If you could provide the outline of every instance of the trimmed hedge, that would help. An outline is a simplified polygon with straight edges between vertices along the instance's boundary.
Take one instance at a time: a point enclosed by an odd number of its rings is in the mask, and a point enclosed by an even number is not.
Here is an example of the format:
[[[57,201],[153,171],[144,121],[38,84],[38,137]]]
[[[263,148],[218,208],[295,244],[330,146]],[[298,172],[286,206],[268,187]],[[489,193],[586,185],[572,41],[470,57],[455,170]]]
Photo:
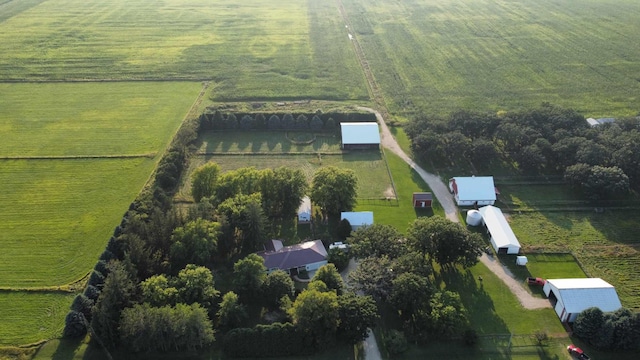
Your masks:
[[[339,129],[336,125],[342,122],[377,122],[375,115],[371,113],[338,113],[336,112],[324,113],[230,113],[224,114],[218,111],[213,112],[206,112],[200,115],[200,130],[240,130],[244,131],[259,130],[270,130],[309,131],[310,127],[313,131],[321,131],[330,132]],[[241,119],[239,126],[237,119]],[[264,122],[265,118],[270,120]]]

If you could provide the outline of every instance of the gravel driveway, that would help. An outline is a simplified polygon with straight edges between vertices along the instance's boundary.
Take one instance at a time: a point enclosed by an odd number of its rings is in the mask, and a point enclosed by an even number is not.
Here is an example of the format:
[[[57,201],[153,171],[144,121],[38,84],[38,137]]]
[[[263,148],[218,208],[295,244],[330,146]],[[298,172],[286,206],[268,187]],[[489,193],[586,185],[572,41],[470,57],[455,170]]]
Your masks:
[[[381,141],[384,148],[389,150],[401,158],[413,169],[420,175],[430,188],[434,196],[442,206],[448,219],[459,224],[458,210],[450,193],[448,188],[442,180],[437,176],[427,172],[414,162],[401,148],[391,133],[380,113],[371,108],[363,107],[358,107],[358,109],[374,113],[381,127],[382,131]],[[480,259],[495,275],[499,277],[518,299],[524,308],[531,309],[548,308],[552,306],[548,300],[535,297],[524,288],[523,283],[513,277],[512,273],[496,259],[483,254]]]

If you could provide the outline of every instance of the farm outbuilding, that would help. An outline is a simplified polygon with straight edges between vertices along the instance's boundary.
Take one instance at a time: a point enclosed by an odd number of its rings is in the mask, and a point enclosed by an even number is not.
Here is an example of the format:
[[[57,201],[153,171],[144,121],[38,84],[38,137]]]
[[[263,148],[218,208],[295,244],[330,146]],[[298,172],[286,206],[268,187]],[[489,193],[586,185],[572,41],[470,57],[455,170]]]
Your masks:
[[[282,246],[281,240],[273,240],[274,246],[265,251],[257,253],[264,259],[264,263],[268,273],[279,269],[287,272],[291,274],[295,274],[303,269],[309,272],[313,271],[328,263],[327,259],[328,254],[321,240],[310,241],[290,246]]]
[[[431,208],[433,199],[432,193],[428,192],[414,192],[413,195],[412,200],[414,209],[415,208]]]
[[[482,217],[481,213],[477,210],[471,210],[467,211],[466,220],[467,224],[471,226],[478,226],[482,224]]]
[[[593,127],[604,124],[608,123],[612,123],[615,122],[615,118],[600,118],[596,119],[592,118],[587,118],[586,120],[591,127]]]
[[[609,312],[617,310],[622,306],[614,286],[599,278],[578,278],[576,279],[548,279],[543,288],[544,293],[548,297],[552,304],[556,313],[562,322],[574,322],[578,315],[583,311],[592,307],[597,307],[604,312]]]
[[[496,198],[496,189],[494,184],[494,180],[492,176],[473,176],[471,177],[454,177],[449,180],[449,186],[450,192],[454,194],[455,201],[458,206],[471,206],[494,205]]]
[[[363,212],[341,212],[341,220],[345,219],[348,220],[351,227],[354,231],[361,227],[366,226],[371,226],[374,222],[373,216],[373,212],[365,211]]]
[[[307,196],[302,199],[302,200],[297,212],[298,223],[305,224],[310,222],[311,221],[312,211],[312,207],[310,198]]]
[[[378,124],[375,122],[341,122],[342,149],[378,149],[381,141]]]
[[[518,254],[521,247],[518,240],[500,209],[490,205],[479,208],[479,211],[482,216],[482,220],[490,235],[490,241],[497,254]]]

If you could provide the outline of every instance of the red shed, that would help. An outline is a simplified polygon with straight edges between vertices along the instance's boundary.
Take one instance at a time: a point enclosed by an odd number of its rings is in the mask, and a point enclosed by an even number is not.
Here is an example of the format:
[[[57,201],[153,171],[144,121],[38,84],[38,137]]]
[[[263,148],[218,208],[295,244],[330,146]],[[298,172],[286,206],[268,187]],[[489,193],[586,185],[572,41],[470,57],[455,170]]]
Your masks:
[[[430,208],[432,205],[432,193],[428,192],[417,192],[413,193],[413,204],[414,208]]]

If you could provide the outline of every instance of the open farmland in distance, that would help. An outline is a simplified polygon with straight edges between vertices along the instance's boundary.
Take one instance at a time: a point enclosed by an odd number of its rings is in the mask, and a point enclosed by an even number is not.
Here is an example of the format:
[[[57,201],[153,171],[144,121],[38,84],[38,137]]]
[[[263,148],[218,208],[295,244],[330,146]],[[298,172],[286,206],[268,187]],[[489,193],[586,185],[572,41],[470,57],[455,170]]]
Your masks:
[[[485,111],[514,110],[534,107],[545,102],[573,108],[588,116],[627,116],[637,114],[640,90],[640,11],[640,2],[633,0],[598,0],[594,1],[550,0],[499,1],[493,0],[417,0],[397,1],[375,0],[342,0],[357,38],[363,47],[372,72],[384,93],[391,112],[403,116],[411,116],[425,111],[430,114],[445,114],[460,109]]]
[[[177,128],[201,89],[200,83],[85,83],[79,84],[0,84],[0,128],[3,134],[0,156],[5,158],[66,156],[70,159],[24,159],[0,160],[0,182],[5,193],[0,199],[0,242],[4,248],[0,255],[0,287],[36,287],[65,285],[82,277],[92,268],[116,225],[153,170],[159,155],[125,159],[118,158],[84,159],[72,158],[81,155],[117,155],[160,154]]]
[[[0,147],[0,157],[74,156],[93,155],[103,156],[126,155],[154,155],[166,144],[202,87],[201,83],[191,82],[121,82],[117,83],[78,83],[0,84],[0,127],[3,137]]]
[[[367,99],[368,95],[362,72],[354,56],[349,39],[334,2],[312,1],[231,0],[222,2],[202,0],[168,0],[160,2],[141,0],[114,0],[106,2],[95,0],[52,0],[44,1],[27,0],[0,4],[0,12],[10,14],[0,18],[0,80],[116,80],[139,79],[162,80],[215,80],[217,87],[215,99],[298,98]]]

